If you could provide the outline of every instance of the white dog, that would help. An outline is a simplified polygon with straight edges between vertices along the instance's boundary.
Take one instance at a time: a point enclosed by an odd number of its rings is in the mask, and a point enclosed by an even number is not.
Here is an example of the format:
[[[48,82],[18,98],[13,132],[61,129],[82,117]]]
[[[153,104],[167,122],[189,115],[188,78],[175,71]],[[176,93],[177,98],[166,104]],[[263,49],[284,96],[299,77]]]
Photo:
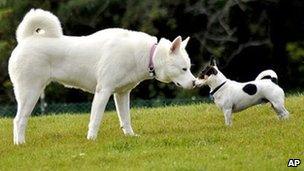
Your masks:
[[[213,60],[211,60],[210,64],[202,71],[197,80],[196,83],[197,86],[208,85],[211,89],[210,95],[213,96],[214,101],[219,108],[224,112],[225,120],[225,124],[229,126],[232,125],[232,113],[241,111],[251,106],[265,102],[269,102],[271,103],[279,118],[288,118],[289,114],[284,105],[284,91],[277,84],[277,75],[274,71],[270,70],[266,70],[259,74],[256,80],[244,83],[241,83],[227,79],[218,69]]]
[[[18,105],[17,113],[14,122],[14,144],[21,144],[25,142],[25,130],[27,123],[29,117],[44,88],[52,81],[59,82],[67,86],[81,89],[95,94],[92,105],[89,127],[87,139],[96,139],[98,131],[106,105],[110,96],[114,94],[115,103],[121,126],[125,135],[135,135],[131,126],[129,107],[129,99],[130,91],[142,81],[153,78],[166,83],[172,82],[181,87],[190,89],[194,87],[196,78],[192,74],[190,70],[190,60],[185,48],[189,39],[182,41],[180,35],[172,42],[163,38],[157,43],[157,38],[141,32],[132,31],[116,28],[103,30],[88,36],[76,37],[63,35],[61,26],[58,18],[49,12],[38,9],[27,13],[18,28],[16,33],[18,45],[13,51],[9,61],[9,72]]]

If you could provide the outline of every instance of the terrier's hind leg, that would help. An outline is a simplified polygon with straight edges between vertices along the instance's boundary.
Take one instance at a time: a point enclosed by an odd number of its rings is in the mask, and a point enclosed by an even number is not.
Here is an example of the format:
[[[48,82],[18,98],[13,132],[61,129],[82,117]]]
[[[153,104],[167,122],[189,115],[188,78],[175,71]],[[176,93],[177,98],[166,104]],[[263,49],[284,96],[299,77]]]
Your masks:
[[[270,101],[270,104],[271,102],[273,108],[276,112],[280,120],[281,119],[288,119],[289,117],[289,113],[286,109],[284,105],[284,98],[279,98],[281,99],[278,99]]]

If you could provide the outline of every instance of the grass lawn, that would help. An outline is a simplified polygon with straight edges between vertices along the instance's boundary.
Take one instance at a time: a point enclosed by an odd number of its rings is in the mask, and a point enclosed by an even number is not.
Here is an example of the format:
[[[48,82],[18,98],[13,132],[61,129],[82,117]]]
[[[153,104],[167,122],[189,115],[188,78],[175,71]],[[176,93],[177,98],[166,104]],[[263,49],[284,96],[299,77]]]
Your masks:
[[[0,118],[0,170],[104,170],[238,170],[287,170],[287,163],[289,158],[301,158],[303,163],[297,168],[304,171],[304,96],[289,96],[286,105],[291,115],[290,119],[286,121],[279,121],[269,104],[257,106],[244,111],[235,115],[233,125],[230,129],[224,125],[224,118],[222,112],[213,104],[201,104],[185,106],[175,106],[159,108],[142,109],[132,109],[132,119],[134,131],[142,136],[138,137],[125,137],[119,127],[117,116],[115,112],[106,112],[97,141],[90,141],[86,140],[87,125],[89,120],[89,114],[71,115],[67,114],[38,117],[31,117],[28,125],[26,145],[14,146],[12,142],[12,118]]]

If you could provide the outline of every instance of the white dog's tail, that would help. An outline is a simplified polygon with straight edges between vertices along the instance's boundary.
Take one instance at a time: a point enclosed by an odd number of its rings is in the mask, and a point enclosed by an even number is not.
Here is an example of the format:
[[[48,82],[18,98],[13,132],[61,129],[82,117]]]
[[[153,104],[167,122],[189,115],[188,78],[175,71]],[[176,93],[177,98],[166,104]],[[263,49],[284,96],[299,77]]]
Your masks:
[[[52,37],[58,37],[62,36],[62,30],[61,25],[57,17],[51,13],[50,12],[39,9],[31,9],[24,17],[22,21],[19,25],[16,32],[16,36],[17,40],[19,43],[26,38],[31,36]]]
[[[272,70],[267,70],[263,71],[257,76],[255,80],[269,79],[276,84],[278,84],[278,77],[276,73]]]

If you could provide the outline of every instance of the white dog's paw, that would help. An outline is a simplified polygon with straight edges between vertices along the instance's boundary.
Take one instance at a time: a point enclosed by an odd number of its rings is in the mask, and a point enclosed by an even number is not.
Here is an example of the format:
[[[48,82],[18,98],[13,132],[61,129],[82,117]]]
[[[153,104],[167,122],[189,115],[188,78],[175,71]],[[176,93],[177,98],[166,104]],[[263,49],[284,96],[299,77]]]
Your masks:
[[[141,136],[139,134],[135,134],[134,132],[130,133],[125,133],[125,136],[137,137]]]
[[[20,145],[25,143],[25,136],[17,132],[19,131],[15,130],[14,131],[14,136],[13,141],[15,145]]]
[[[127,126],[129,127],[124,127],[126,128],[122,127],[120,128],[122,129],[125,136],[136,136],[136,137],[140,135],[136,134],[135,134],[131,126]]]
[[[97,134],[95,133],[88,132],[87,139],[90,140],[96,140],[97,136]]]
[[[23,138],[14,138],[14,145],[20,145],[25,143],[25,139]]]
[[[130,129],[123,129],[124,135],[127,136],[133,136],[138,137],[139,135],[134,133],[133,129],[129,128]]]
[[[87,135],[87,139],[90,140],[96,140],[97,136],[93,135]]]

